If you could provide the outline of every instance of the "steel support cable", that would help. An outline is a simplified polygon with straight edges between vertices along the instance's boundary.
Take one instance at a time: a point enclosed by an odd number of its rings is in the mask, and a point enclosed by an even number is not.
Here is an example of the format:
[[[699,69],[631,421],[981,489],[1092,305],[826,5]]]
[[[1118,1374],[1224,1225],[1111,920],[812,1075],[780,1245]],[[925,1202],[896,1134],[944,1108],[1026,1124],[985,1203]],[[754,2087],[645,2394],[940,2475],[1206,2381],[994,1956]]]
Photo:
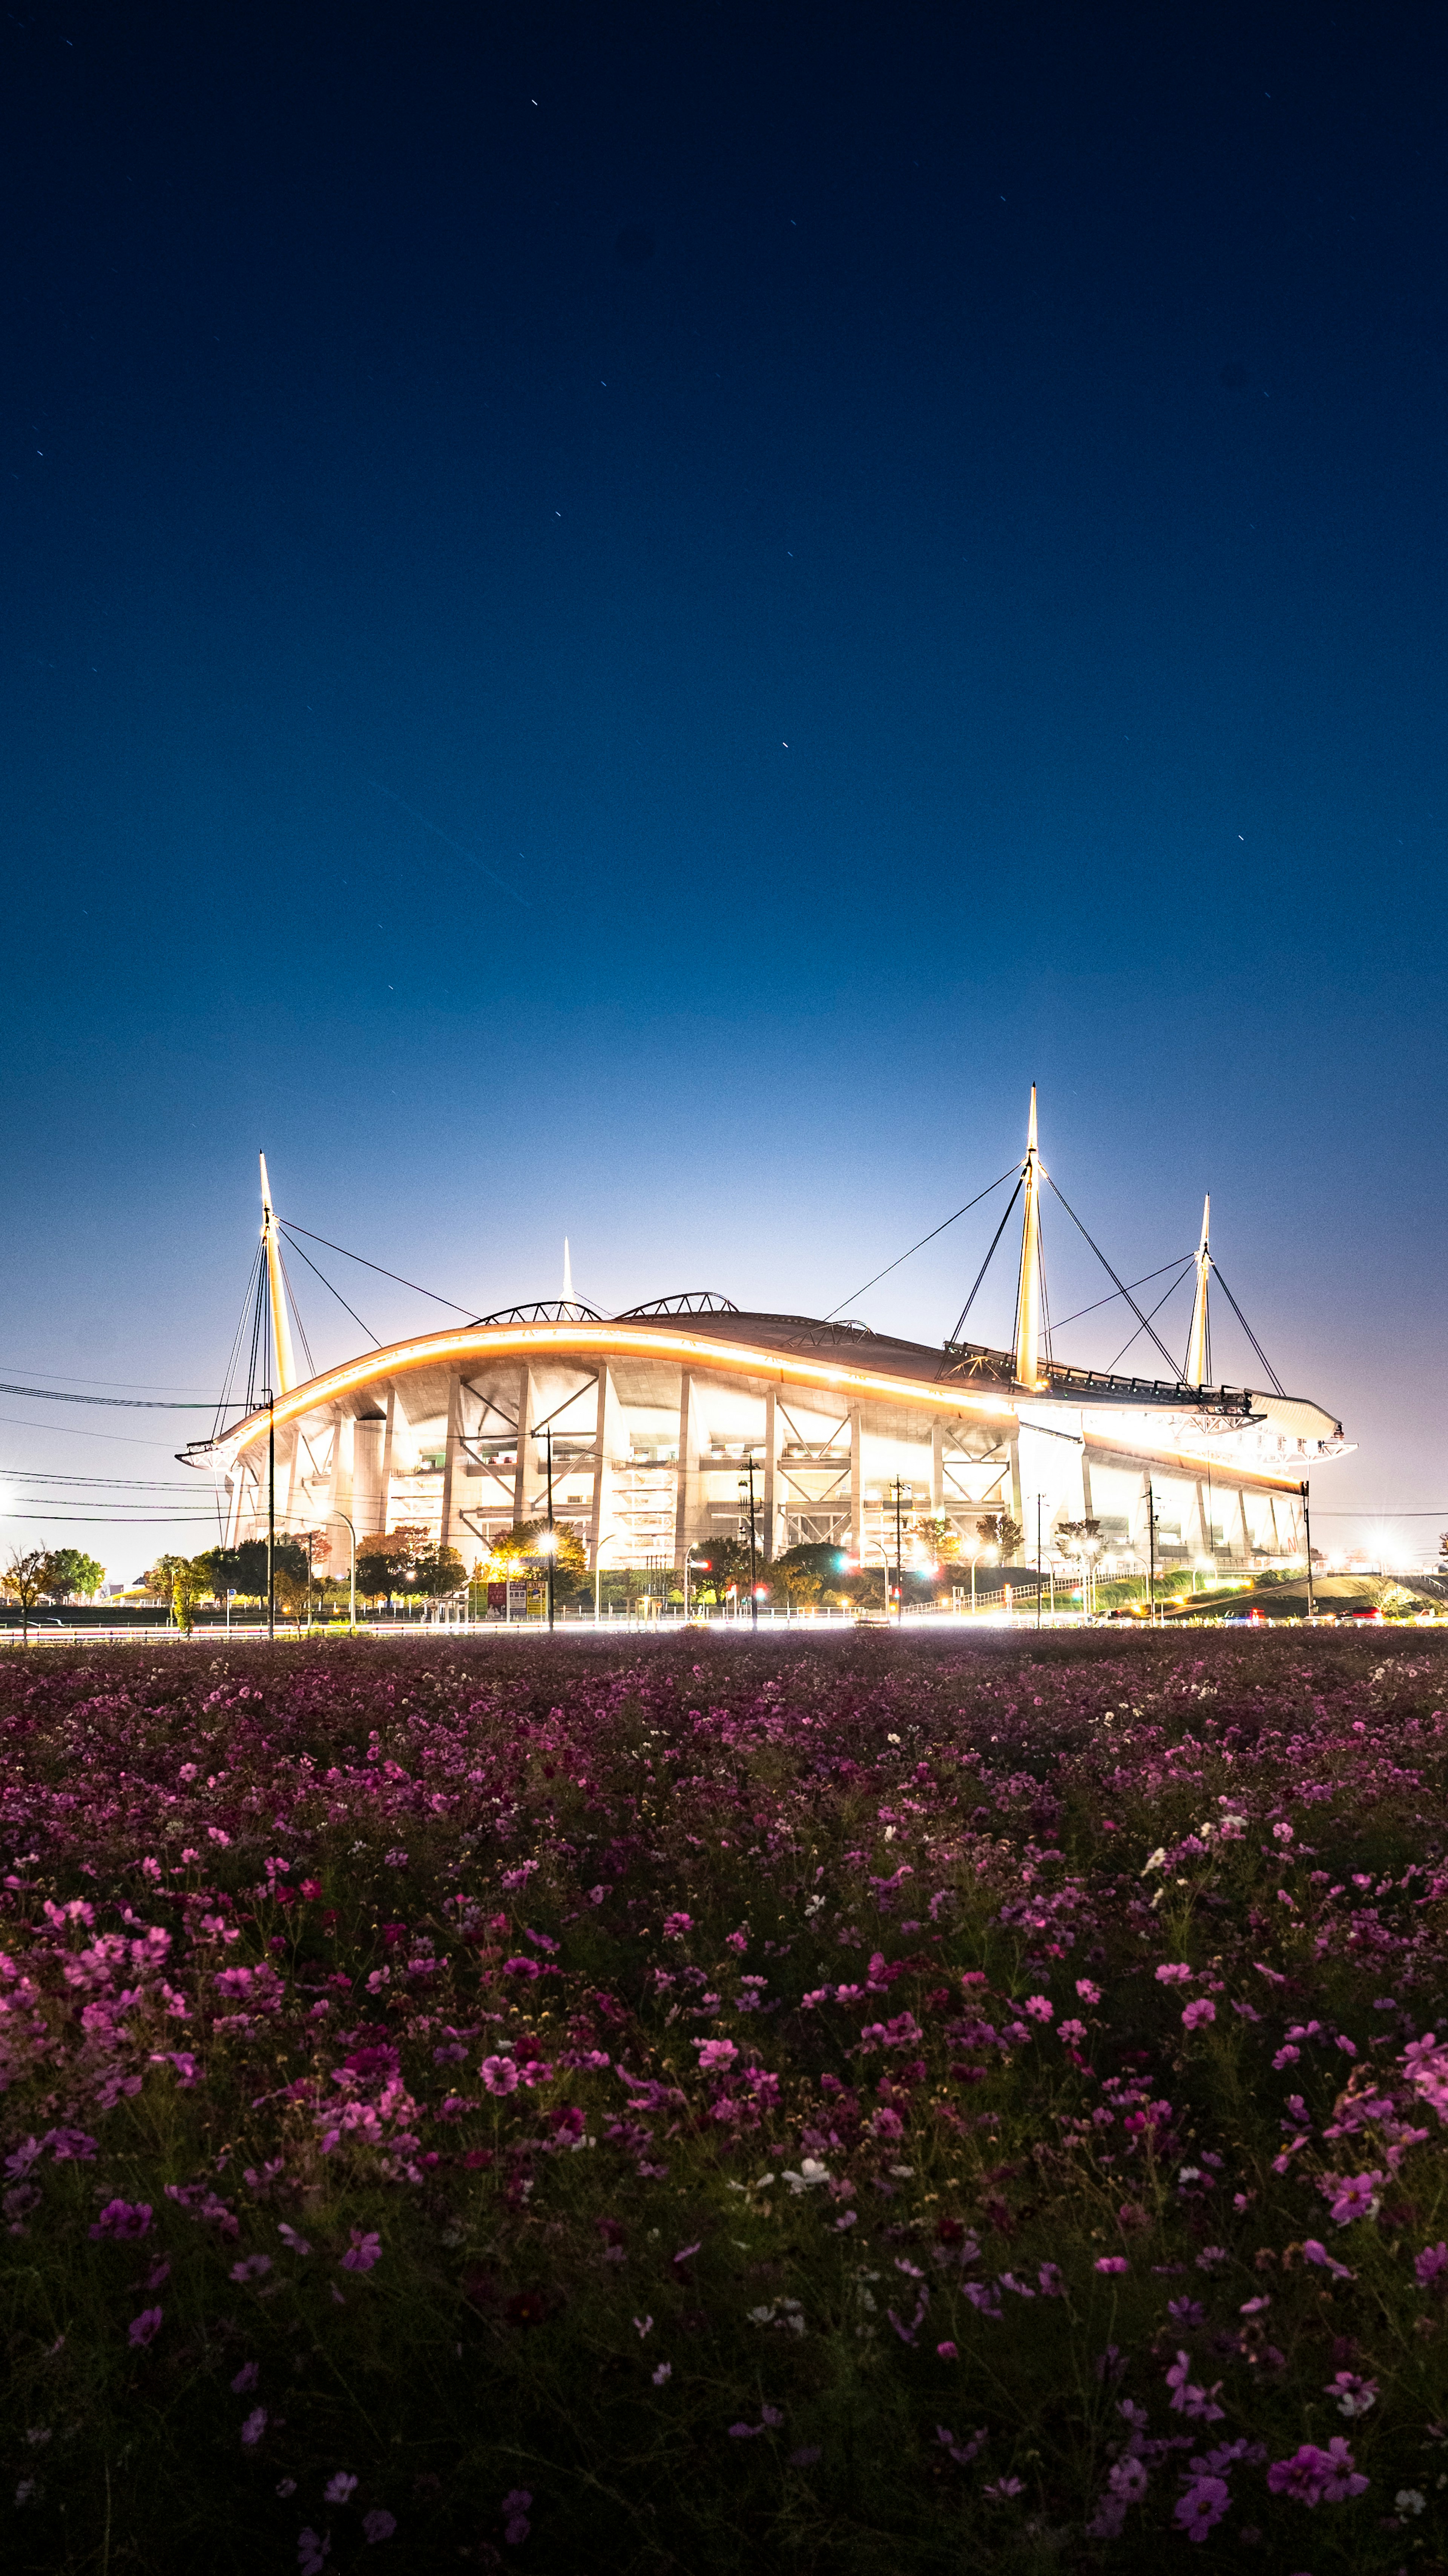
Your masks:
[[[1267,1373],[1274,1391],[1280,1396],[1286,1397],[1286,1391],[1236,1301],[1217,1264],[1213,1261],[1211,1266],[1256,1355]]]
[[[1053,1191],[1121,1295],[1125,1297],[1140,1325],[1145,1329],[1170,1371],[1173,1385],[1182,1383],[1176,1363],[1137,1306],[1131,1295],[1060,1191],[1048,1172],[1046,1177]]]
[[[283,1253],[279,1244],[277,1256],[285,1292],[307,1361],[309,1377],[315,1378],[317,1371],[293,1288],[287,1270]]]
[[[374,1345],[381,1350],[384,1346],[377,1335],[367,1326],[305,1252],[300,1244],[293,1242],[291,1247],[333,1296]],[[291,1242],[291,1228],[280,1227],[287,1240]]]
[[[350,1259],[426,1297],[472,1319],[473,1310],[410,1281],[325,1238],[320,1237],[289,1220],[283,1221],[278,1218],[278,1225],[285,1223],[289,1232],[302,1234],[309,1240],[316,1241]]]
[[[841,1312],[842,1308],[865,1294],[882,1279],[902,1264],[1000,1186],[1017,1167],[1013,1165],[994,1182],[890,1264],[827,1313],[821,1320],[827,1323]]]
[[[1150,1316],[1147,1320],[1149,1328],[1149,1322],[1173,1294],[1184,1278],[1190,1261],[1182,1265],[1175,1277],[1150,1311]],[[1108,1373],[1114,1372],[1121,1359],[1139,1336],[1141,1327],[1135,1332],[1109,1365]],[[1185,1377],[1179,1375],[1179,1382],[1185,1384]]]
[[[231,1405],[231,1390],[234,1383],[249,1314],[254,1313],[254,1292],[258,1266],[262,1258],[260,1245],[257,1246],[248,1275],[247,1285],[223,1379],[221,1392],[215,1411],[211,1437],[213,1442],[219,1437],[225,1416]]]
[[[1001,1238],[1023,1185],[1024,1175],[1023,1170],[1018,1173],[1016,1186],[985,1256],[947,1346],[958,1341],[975,1299]]]
[[[1180,1271],[1184,1264],[1195,1257],[1190,1255],[1177,1257],[1129,1285],[1133,1291],[1161,1276],[1168,1270]],[[1064,1330],[1072,1323],[1114,1301],[1118,1292],[1113,1291],[1108,1297],[1094,1302],[1085,1309],[1078,1310],[1071,1316],[1060,1320],[1055,1329]]]

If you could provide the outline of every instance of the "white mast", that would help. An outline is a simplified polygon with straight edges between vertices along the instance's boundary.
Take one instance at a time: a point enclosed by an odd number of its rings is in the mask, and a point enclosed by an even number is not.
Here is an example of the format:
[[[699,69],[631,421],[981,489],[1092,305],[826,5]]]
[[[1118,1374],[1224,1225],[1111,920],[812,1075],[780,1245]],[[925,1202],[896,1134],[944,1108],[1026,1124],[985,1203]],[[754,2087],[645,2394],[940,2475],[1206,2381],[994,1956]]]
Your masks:
[[[1036,1085],[1031,1086],[1027,1152],[1022,1168],[1024,1184],[1024,1217],[1014,1339],[1015,1378],[1019,1384],[1033,1388],[1039,1384],[1040,1311],[1041,1307],[1039,1190],[1044,1174],[1038,1153]]]
[[[1209,1382],[1211,1365],[1208,1305],[1208,1280],[1212,1265],[1209,1249],[1210,1194],[1205,1197],[1199,1248],[1194,1258],[1196,1284],[1189,1336],[1185,1378],[1187,1384],[1199,1387]]]
[[[571,1305],[574,1301],[569,1240],[565,1237],[563,1252],[563,1301]]]
[[[274,1354],[275,1394],[286,1395],[297,1383],[293,1356],[279,1236],[271,1202],[266,1161],[263,1152],[260,1156],[260,1170],[263,1217],[261,1236],[267,1262]]]

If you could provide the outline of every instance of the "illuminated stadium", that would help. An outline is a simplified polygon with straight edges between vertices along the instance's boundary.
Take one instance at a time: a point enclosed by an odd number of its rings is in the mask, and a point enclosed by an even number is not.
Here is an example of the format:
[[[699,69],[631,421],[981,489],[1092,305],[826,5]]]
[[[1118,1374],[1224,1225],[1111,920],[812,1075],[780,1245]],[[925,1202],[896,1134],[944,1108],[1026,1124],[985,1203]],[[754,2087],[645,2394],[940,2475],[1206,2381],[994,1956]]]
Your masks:
[[[1022,1202],[1014,1343],[1008,1351],[974,1344],[957,1333],[933,1348],[852,1322],[739,1310],[720,1294],[684,1292],[606,1318],[571,1300],[522,1306],[383,1347],[301,1379],[295,1368],[281,1233],[264,1180],[253,1350],[274,1393],[184,1455],[225,1476],[229,1546],[277,1530],[352,1525],[357,1540],[406,1524],[457,1550],[470,1570],[509,1527],[544,1515],[550,1489],[555,1520],[576,1530],[592,1572],[677,1566],[715,1537],[747,1535],[751,1467],[760,1550],[766,1562],[803,1542],[834,1542],[867,1565],[894,1553],[895,1484],[907,1489],[906,1518],[945,1522],[969,1540],[983,1516],[1006,1515],[1021,1527],[1028,1558],[1066,1524],[1096,1523],[1103,1569],[1145,1565],[1153,1511],[1157,1561],[1270,1566],[1303,1556],[1303,1489],[1313,1467],[1343,1452],[1342,1425],[1315,1402],[1262,1388],[1211,1383],[1208,1283],[1217,1274],[1203,1223],[1186,1366],[1150,1379],[1067,1365],[1051,1357],[1040,1248],[1040,1196],[1048,1177],[1038,1155],[1033,1093],[1029,1141],[1010,1206]]]

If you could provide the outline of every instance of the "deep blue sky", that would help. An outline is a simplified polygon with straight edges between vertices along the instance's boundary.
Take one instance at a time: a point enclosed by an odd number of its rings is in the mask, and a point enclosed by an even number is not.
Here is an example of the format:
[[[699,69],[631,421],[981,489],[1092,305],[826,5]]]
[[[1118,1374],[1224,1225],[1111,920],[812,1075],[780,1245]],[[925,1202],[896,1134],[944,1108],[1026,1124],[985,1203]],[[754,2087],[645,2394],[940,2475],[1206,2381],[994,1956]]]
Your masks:
[[[286,1214],[478,1308],[556,1291],[566,1230],[579,1294],[605,1308],[687,1285],[785,1309],[824,1310],[1017,1157],[1033,1078],[1047,1164],[1128,1277],[1191,1247],[1207,1186],[1223,1268],[1287,1383],[1340,1409],[1359,1454],[1318,1481],[1317,1505],[1442,1506],[1444,873],[1445,47],[1434,7],[571,8],[323,7],[41,8],[0,28],[4,192],[3,1067],[8,1168],[3,1373],[214,1389],[254,1243],[259,1144]],[[0,1467],[165,1476],[173,1422],[1,1398]],[[982,1209],[863,1302],[871,1320],[940,1338],[989,1239]],[[189,1533],[74,1526],[118,1574]],[[420,1323],[416,1301],[331,1265],[375,1331]],[[1099,1292],[1057,1220],[1048,1239],[1058,1313]],[[313,1282],[302,1299],[319,1360],[358,1338]],[[1130,1329],[1109,1309],[1066,1340],[1107,1361]],[[0,1545],[69,1534],[10,1518]],[[1007,1330],[1011,1267],[982,1327]],[[1251,1368],[1222,1322],[1222,1373]]]

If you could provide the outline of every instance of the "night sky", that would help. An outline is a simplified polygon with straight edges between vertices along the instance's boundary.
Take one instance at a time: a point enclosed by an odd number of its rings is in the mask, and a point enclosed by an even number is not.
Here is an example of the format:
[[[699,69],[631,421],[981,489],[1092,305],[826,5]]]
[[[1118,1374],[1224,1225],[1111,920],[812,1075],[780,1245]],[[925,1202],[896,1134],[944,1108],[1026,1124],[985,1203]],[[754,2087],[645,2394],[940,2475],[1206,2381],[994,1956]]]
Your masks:
[[[1314,1481],[1314,1536],[1434,1552],[1442,1518],[1329,1522],[1328,1511],[1445,1508],[1443,1353],[1445,214],[1443,17],[1436,7],[436,7],[114,6],[12,12],[0,30],[4,189],[3,1057],[5,1377],[204,1398],[219,1386],[256,1238],[258,1146],[285,1215],[479,1311],[559,1291],[566,1232],[578,1295],[604,1310],[684,1287],[805,1313],[839,1306],[936,1342],[953,1325],[1001,1204],[989,1201],[860,1301],[860,1284],[1019,1157],[1034,1079],[1046,1166],[1127,1279],[1192,1249],[1207,1188],[1221,1267],[1285,1383],[1339,1411],[1358,1452]],[[169,1496],[31,1484],[18,1471],[181,1480],[169,1455],[206,1417],[89,1410],[0,1396],[0,1546],[84,1543],[119,1576],[206,1536],[186,1519],[106,1526],[107,1505],[169,1511]],[[447,1320],[397,1287],[317,1253],[374,1333]],[[1052,1309],[1063,1317],[1110,1286],[1048,1206]],[[318,1364],[360,1344],[343,1310],[297,1272]],[[1118,1304],[1062,1334],[1063,1352],[1108,1363],[1133,1329]],[[1013,1260],[971,1328],[1008,1335]],[[1222,1308],[1217,1373],[1259,1375]],[[1185,1343],[1185,1291],[1157,1324]]]

